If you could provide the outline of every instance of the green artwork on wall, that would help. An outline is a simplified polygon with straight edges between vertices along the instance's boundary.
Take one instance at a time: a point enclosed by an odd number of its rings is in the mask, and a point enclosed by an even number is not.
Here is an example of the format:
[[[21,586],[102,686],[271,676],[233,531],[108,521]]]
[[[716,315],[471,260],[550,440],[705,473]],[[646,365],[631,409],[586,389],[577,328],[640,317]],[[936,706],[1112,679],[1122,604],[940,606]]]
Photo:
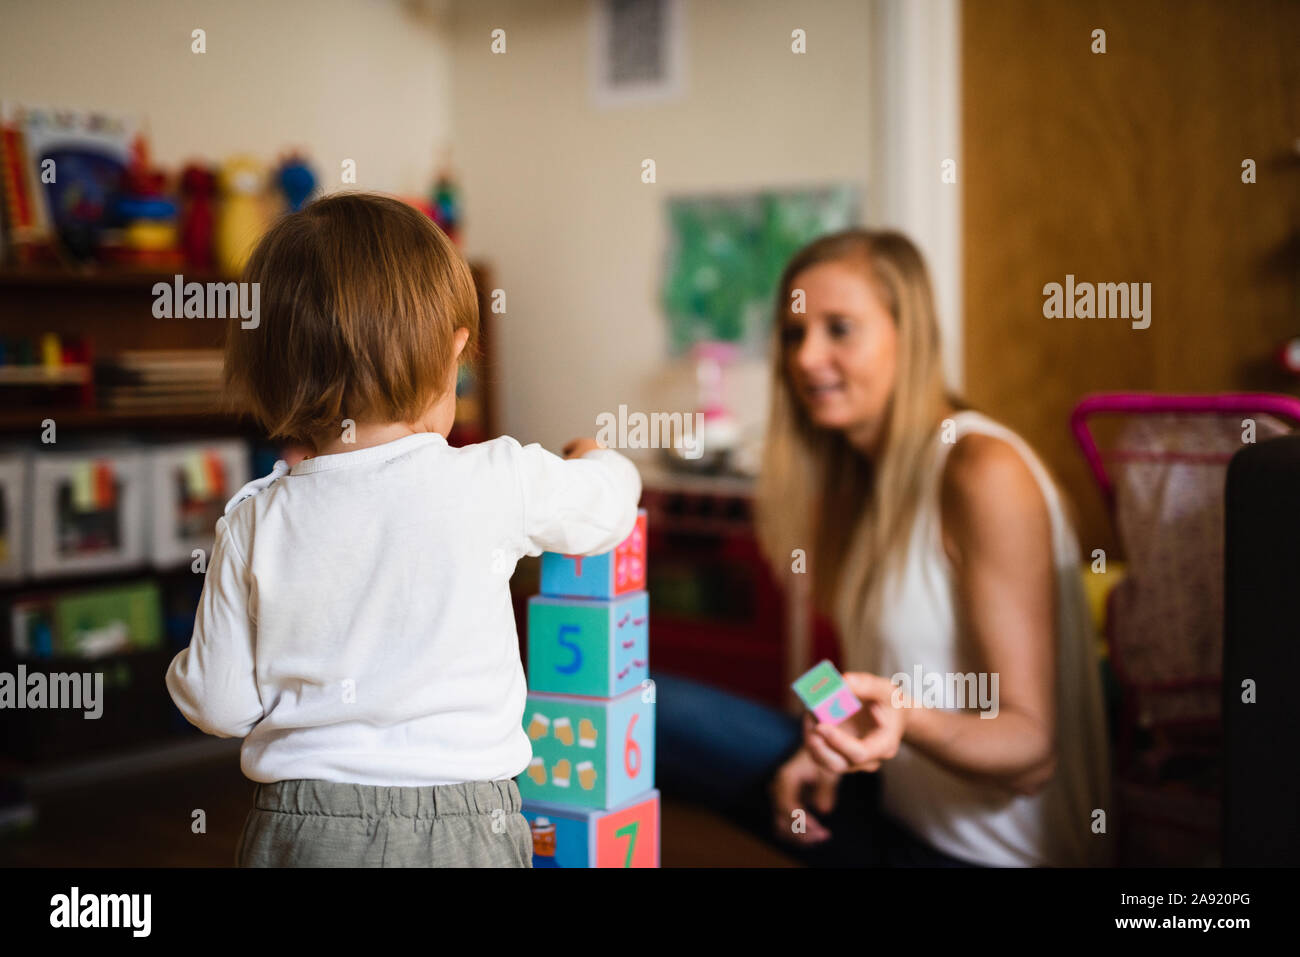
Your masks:
[[[857,222],[857,192],[852,186],[835,186],[802,190],[775,190],[731,196],[683,197],[668,199],[669,252],[662,300],[670,326],[670,346],[674,355],[682,354],[698,341],[713,340],[735,343],[756,354],[766,350],[776,286],[787,260],[805,244],[823,234],[847,228]]]

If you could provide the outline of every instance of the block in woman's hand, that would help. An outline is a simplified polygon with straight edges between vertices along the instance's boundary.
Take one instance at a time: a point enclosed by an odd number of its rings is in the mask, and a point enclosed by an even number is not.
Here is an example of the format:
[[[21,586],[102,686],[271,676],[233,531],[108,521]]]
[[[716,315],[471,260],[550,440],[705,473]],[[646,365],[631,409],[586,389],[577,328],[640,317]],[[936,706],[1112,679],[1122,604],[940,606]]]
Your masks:
[[[792,688],[821,724],[839,724],[862,708],[861,703],[848,687],[842,676],[830,661],[824,659],[794,682]]]

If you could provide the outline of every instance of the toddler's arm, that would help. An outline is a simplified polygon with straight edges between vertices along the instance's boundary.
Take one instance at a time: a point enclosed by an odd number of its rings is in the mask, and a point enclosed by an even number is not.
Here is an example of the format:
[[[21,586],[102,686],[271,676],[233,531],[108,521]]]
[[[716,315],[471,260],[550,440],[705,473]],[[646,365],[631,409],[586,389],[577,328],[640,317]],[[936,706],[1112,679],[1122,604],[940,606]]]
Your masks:
[[[191,644],[174,658],[165,677],[171,698],[188,721],[205,732],[220,737],[244,737],[265,714],[255,680],[253,648],[253,625],[249,604],[249,573],[231,538],[225,517],[217,521],[215,542],[196,615]]]
[[[612,550],[630,534],[635,523],[642,479],[633,463],[615,450],[597,448],[571,459],[563,459],[535,444],[520,447],[516,443],[518,468],[523,506],[523,530],[526,555],[537,555],[544,551],[575,555],[590,555]]]

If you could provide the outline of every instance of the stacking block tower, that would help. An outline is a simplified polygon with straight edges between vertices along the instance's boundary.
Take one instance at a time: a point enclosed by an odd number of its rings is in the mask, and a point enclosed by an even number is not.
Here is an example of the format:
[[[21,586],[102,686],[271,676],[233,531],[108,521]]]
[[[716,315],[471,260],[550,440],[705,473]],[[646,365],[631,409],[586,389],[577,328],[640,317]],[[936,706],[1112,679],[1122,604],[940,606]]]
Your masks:
[[[541,558],[541,594],[530,598],[528,616],[528,704],[523,720],[533,748],[533,759],[518,783],[534,839],[535,867],[657,867],[659,863],[659,793],[654,788],[654,689],[648,678],[648,595],[645,589],[646,511],[640,509],[632,534],[612,552],[587,557],[546,553]]]

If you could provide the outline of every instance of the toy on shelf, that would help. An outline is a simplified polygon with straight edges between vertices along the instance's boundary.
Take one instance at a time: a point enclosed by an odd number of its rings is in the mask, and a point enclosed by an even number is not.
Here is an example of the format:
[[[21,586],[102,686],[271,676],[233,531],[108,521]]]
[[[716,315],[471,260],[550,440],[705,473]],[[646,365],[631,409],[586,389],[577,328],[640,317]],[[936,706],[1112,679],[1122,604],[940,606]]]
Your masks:
[[[132,139],[129,164],[124,178],[123,189],[125,197],[148,198],[159,198],[163,196],[166,178],[162,172],[155,169],[150,162],[150,154],[147,138],[141,133],[137,133]]]
[[[23,603],[15,608],[14,652],[22,657],[65,657],[100,658],[111,654],[159,648],[162,643],[160,588],[156,582],[146,580],[134,583],[65,592]]]
[[[611,552],[590,556],[543,554],[540,595],[530,598],[528,620],[528,696],[524,724],[534,751],[529,768],[517,779],[526,815],[534,829],[535,867],[658,867],[659,801],[654,787],[655,709],[654,685],[649,679],[649,601],[645,590],[646,512],[639,509],[631,534]]]
[[[451,173],[448,165],[444,163],[437,176],[431,196],[431,214],[435,222],[452,241],[459,244],[459,232],[461,221],[461,207],[459,189]]]
[[[21,127],[23,156],[18,157],[31,188],[31,225],[41,230],[51,226],[63,251],[78,261],[92,260],[113,217],[131,159],[132,124],[113,116],[64,110],[21,109],[13,121]]]
[[[33,165],[29,158],[22,111],[0,103],[0,197],[5,229],[0,230],[12,250],[13,258],[21,265],[31,265],[55,260],[55,251],[42,188]]]
[[[816,717],[819,723],[837,725],[860,710],[862,705],[850,689],[840,673],[829,660],[823,660],[795,681],[792,687],[804,704]]]
[[[215,267],[214,239],[216,175],[208,168],[200,164],[189,164],[181,172],[179,185],[182,201],[181,236],[180,241],[186,265],[197,270],[211,270]]]
[[[222,199],[218,209],[215,247],[218,266],[223,273],[237,275],[243,268],[253,248],[267,227],[269,222],[265,193],[267,176],[264,168],[257,160],[247,157],[234,157],[222,165],[217,178]]]
[[[94,386],[89,344],[84,338],[46,332],[37,341],[30,338],[0,339],[0,407],[17,408],[39,405],[48,408],[91,408],[94,404]]]
[[[294,212],[300,211],[317,187],[316,176],[301,154],[291,152],[280,162],[274,177],[275,184],[285,197],[289,211]]]
[[[165,175],[150,166],[148,146],[143,135],[137,135],[132,144],[130,164],[124,179],[123,192],[115,204],[115,220],[122,224],[121,244],[117,247],[107,246],[104,251],[106,258],[124,264],[167,270],[179,267],[184,261],[179,246],[176,203],[164,195]]]

